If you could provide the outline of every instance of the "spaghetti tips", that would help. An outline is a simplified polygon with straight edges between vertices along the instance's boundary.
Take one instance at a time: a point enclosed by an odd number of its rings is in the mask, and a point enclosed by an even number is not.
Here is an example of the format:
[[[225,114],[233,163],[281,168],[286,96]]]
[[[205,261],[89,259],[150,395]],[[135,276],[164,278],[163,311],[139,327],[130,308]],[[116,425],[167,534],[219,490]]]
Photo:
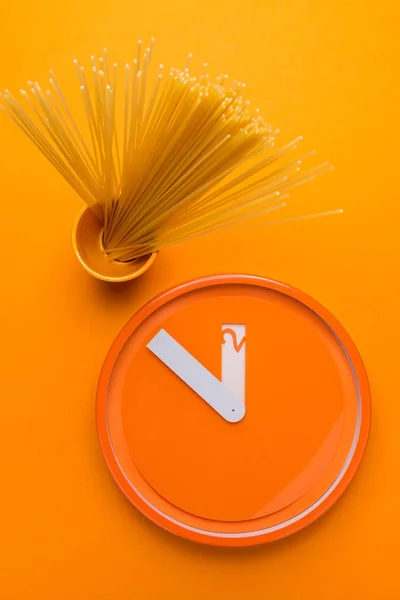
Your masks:
[[[86,68],[74,59],[86,122],[85,131],[79,126],[52,71],[48,89],[42,89],[38,82],[29,82],[20,102],[7,90],[1,95],[3,109],[33,142],[104,224],[103,243],[104,251],[110,260],[129,261],[177,243],[229,226],[239,226],[263,215],[273,215],[286,206],[289,190],[331,167],[325,164],[301,172],[303,158],[288,160],[287,156],[297,148],[301,137],[279,148],[275,147],[276,133],[244,97],[244,83],[230,82],[225,74],[211,79],[205,66],[198,77],[189,72],[190,54],[185,68],[166,71],[161,64],[154,77],[150,77],[153,46],[153,39],[147,49],[139,41],[137,57],[121,69],[110,63],[107,51],[97,60],[92,55],[90,67]]]

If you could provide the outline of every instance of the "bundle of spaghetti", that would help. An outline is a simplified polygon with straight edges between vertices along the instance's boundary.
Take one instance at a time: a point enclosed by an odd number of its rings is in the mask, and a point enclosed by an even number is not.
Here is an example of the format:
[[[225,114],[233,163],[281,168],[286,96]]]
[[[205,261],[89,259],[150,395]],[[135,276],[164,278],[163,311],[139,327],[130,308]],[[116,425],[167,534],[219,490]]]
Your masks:
[[[97,61],[93,56],[88,70],[74,59],[86,118],[85,128],[79,126],[52,70],[48,88],[44,89],[36,82],[28,82],[28,90],[21,90],[22,104],[7,90],[1,95],[3,109],[33,142],[104,224],[103,248],[110,260],[129,261],[160,249],[228,226],[235,227],[273,213],[285,207],[290,189],[330,168],[326,163],[300,173],[303,157],[287,160],[287,156],[297,148],[300,137],[279,148],[275,148],[276,134],[256,110],[251,112],[249,101],[244,99],[244,83],[230,82],[225,74],[211,79],[205,64],[199,76],[192,76],[189,70],[190,54],[186,67],[165,72],[161,64],[150,86],[150,64],[154,39],[146,50],[139,41],[137,56],[132,63],[124,65],[122,83],[118,78],[118,65],[110,63],[107,51]]]

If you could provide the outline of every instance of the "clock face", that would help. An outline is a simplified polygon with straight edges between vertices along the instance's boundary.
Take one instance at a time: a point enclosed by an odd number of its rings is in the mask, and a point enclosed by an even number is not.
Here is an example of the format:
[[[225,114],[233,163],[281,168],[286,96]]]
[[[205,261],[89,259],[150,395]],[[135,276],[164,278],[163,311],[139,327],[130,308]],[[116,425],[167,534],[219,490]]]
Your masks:
[[[370,402],[367,378],[360,358],[350,338],[333,317],[312,299],[285,285],[260,278],[245,276],[216,276],[185,284],[156,298],[131,319],[113,344],[102,371],[98,390],[97,421],[102,448],[114,478],[131,502],[148,517],[164,528],[184,537],[205,543],[231,546],[256,544],[286,536],[313,521],[332,505],[349,483],[359,464],[367,441],[370,416]]]

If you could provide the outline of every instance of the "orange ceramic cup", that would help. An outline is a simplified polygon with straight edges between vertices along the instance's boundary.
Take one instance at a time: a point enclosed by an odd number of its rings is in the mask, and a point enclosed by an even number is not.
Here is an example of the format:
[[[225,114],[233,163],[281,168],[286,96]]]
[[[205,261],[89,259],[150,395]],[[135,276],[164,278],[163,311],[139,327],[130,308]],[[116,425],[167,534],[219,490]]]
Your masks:
[[[80,263],[88,273],[100,280],[111,282],[123,282],[131,280],[143,274],[152,265],[156,258],[157,252],[145,256],[136,260],[124,263],[108,259],[103,250],[102,241],[103,226],[101,222],[92,210],[88,207],[84,207],[79,214],[73,230],[73,245],[74,251]]]

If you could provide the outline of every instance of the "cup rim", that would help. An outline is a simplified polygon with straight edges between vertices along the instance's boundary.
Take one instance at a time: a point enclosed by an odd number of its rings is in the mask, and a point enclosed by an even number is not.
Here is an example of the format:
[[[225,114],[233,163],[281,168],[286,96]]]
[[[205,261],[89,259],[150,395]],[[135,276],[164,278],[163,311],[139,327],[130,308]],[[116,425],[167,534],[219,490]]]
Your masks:
[[[97,279],[108,282],[122,282],[129,281],[138,277],[148,270],[155,260],[157,256],[158,252],[156,251],[150,254],[147,260],[138,267],[135,267],[134,260],[132,263],[132,270],[129,274],[111,276],[103,274],[97,270],[93,269],[84,258],[80,249],[79,238],[79,226],[85,214],[92,209],[88,206],[84,206],[79,212],[73,227],[72,240],[74,253],[82,267],[90,274]],[[117,265],[118,261],[110,261]],[[124,263],[125,266],[130,263]]]

